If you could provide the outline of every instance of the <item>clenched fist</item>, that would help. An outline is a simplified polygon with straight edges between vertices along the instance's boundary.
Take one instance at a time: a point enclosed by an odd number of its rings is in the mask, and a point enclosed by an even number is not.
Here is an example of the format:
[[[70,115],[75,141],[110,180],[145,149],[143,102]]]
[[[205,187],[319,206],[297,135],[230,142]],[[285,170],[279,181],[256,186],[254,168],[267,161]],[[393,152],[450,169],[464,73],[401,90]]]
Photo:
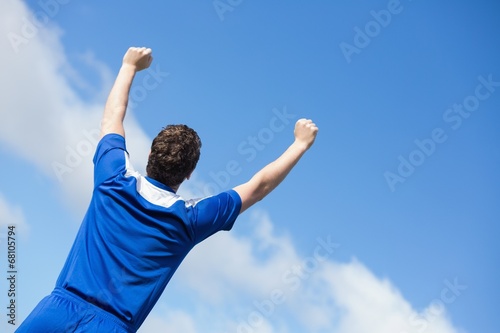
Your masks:
[[[152,51],[150,48],[140,47],[142,48],[134,47],[130,47],[126,53],[123,59],[123,65],[132,66],[136,71],[140,71],[149,67],[153,59],[152,55]]]
[[[296,123],[294,133],[296,141],[304,145],[305,148],[308,149],[312,146],[316,137],[318,131],[318,127],[316,125],[312,120],[308,119],[299,119]]]

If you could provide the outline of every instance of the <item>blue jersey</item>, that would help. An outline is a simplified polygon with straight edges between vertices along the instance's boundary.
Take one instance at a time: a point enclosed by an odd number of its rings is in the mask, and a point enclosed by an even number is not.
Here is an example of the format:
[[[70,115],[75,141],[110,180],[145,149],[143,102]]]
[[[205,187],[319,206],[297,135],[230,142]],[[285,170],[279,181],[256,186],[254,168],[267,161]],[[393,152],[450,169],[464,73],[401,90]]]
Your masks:
[[[123,136],[115,134],[108,134],[102,138],[98,145],[94,158],[94,188],[91,202],[66,262],[56,284],[56,288],[62,288],[113,314],[137,330],[143,322],[159,298],[175,271],[189,251],[198,243],[220,230],[230,230],[240,212],[241,200],[238,194],[232,190],[199,200],[184,200],[167,186],[147,177],[142,176],[131,168]]]

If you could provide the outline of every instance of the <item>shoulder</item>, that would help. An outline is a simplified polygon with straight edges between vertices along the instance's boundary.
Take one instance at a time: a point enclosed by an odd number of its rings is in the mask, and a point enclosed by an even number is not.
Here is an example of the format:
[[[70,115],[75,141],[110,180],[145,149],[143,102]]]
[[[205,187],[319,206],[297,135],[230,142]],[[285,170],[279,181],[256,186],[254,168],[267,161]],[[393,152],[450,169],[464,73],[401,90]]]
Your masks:
[[[185,200],[186,206],[189,207],[193,207],[199,205],[200,203],[207,204],[214,204],[218,205],[225,204],[225,205],[232,204],[237,204],[241,205],[241,198],[239,194],[234,190],[232,189],[227,191],[221,192],[217,194],[201,198]]]
[[[112,178],[121,173],[127,168],[128,160],[128,154],[126,149],[125,138],[118,134],[108,134],[102,137],[97,146],[93,160],[94,166],[94,185],[96,186],[107,180]]]
[[[102,136],[98,144],[97,149],[102,146],[115,146],[118,148],[122,147],[125,148],[125,137],[119,134],[113,133],[112,133]]]
[[[126,145],[125,138],[118,134],[113,133],[106,135],[101,138],[97,145],[95,154],[94,159],[95,164],[99,159],[101,157],[113,149],[117,149],[121,150],[126,151]]]

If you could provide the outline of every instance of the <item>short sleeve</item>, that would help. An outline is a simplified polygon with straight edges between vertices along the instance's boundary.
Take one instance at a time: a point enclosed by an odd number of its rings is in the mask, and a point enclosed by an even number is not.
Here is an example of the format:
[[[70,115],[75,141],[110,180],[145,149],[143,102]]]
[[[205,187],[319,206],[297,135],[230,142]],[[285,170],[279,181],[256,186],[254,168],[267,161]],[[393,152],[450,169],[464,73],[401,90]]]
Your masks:
[[[116,134],[106,134],[100,141],[97,146],[93,161],[94,165],[94,186],[96,187],[106,181],[115,177],[126,169],[126,161],[125,157],[126,151],[125,139],[123,136]]]
[[[220,230],[224,230],[228,231],[232,228],[234,223],[240,212],[242,203],[239,194],[233,190],[227,191],[217,195],[205,198],[197,202],[192,208],[194,221],[192,221],[193,232],[196,244],[202,241]]]

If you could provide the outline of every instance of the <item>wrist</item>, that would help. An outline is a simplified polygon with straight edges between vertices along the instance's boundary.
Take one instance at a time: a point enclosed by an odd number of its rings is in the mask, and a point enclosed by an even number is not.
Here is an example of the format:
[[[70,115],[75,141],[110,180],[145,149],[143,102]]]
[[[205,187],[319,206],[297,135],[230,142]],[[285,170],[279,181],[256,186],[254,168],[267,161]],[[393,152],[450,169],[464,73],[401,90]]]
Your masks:
[[[301,140],[295,139],[296,140],[292,143],[292,147],[293,147],[303,153],[307,151],[310,147],[311,145],[306,142]]]
[[[135,74],[137,71],[137,66],[136,66],[132,64],[127,63],[123,63],[120,70],[121,71],[129,73],[131,73]]]

